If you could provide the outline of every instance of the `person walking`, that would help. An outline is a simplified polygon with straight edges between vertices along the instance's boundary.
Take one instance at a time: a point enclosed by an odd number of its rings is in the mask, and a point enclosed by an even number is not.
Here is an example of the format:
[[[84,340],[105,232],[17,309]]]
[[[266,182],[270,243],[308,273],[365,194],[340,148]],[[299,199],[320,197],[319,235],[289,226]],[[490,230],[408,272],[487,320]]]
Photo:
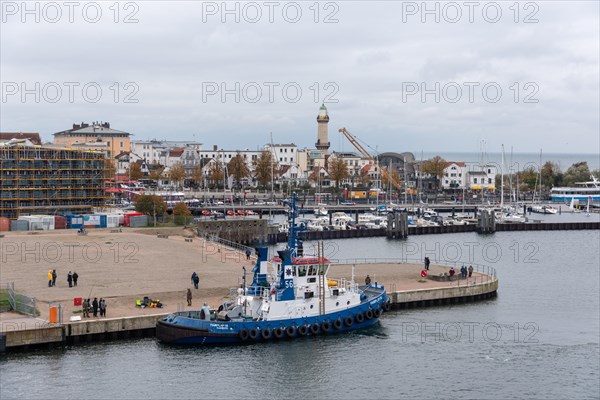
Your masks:
[[[186,299],[187,297],[187,302],[188,306],[192,306],[192,293],[190,288],[187,289],[187,294]]]
[[[67,278],[68,284],[70,288],[73,286],[73,275],[71,271],[69,271]]]
[[[98,313],[98,305],[99,307],[98,299],[95,297],[92,303],[93,316],[96,317],[97,317]]]
[[[47,273],[48,281],[48,287],[52,287],[53,276],[52,271],[53,270],[48,270],[48,275]]]
[[[73,272],[73,283],[76,288],[77,286],[78,278],[78,274],[75,272]]]
[[[471,277],[473,272],[473,268],[471,264],[468,268],[468,277]]]
[[[194,284],[195,289],[198,289],[199,279],[199,277],[196,272],[193,272],[191,279],[193,284]]]
[[[425,265],[425,269],[428,270],[429,270],[430,262],[430,261],[429,257],[425,257],[425,261],[424,259]]]
[[[52,274],[52,286],[55,286],[56,285],[56,281],[57,277],[56,269],[53,269]]]

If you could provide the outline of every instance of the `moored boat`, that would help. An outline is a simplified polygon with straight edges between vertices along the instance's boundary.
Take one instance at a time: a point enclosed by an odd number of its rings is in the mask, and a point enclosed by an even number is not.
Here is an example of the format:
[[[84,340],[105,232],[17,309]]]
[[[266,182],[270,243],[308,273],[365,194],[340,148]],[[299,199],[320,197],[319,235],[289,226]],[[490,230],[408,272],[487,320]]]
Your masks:
[[[377,283],[362,285],[350,280],[328,278],[330,263],[321,253],[316,256],[304,256],[301,242],[296,236],[295,220],[297,213],[295,194],[287,204],[290,208],[288,215],[289,227],[289,238],[286,249],[278,251],[279,256],[269,259],[267,247],[256,248],[257,261],[253,269],[253,277],[250,286],[230,290],[230,298],[215,310],[205,305],[200,310],[175,312],[157,321],[156,336],[161,342],[181,344],[232,344],[338,333],[370,326],[377,322],[383,311],[389,310],[390,304],[385,288]]]

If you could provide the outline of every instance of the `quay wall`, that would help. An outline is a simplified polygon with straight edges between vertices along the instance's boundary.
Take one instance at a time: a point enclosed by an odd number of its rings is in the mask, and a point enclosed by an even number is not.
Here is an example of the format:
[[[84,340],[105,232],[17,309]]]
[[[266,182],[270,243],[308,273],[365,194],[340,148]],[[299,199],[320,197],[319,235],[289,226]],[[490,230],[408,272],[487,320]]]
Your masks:
[[[498,289],[498,280],[494,279],[489,281],[474,285],[469,285],[455,286],[443,288],[421,289],[406,291],[399,291],[390,293],[389,295],[391,302],[392,308],[397,309],[420,307],[432,306],[482,300],[495,297]]]

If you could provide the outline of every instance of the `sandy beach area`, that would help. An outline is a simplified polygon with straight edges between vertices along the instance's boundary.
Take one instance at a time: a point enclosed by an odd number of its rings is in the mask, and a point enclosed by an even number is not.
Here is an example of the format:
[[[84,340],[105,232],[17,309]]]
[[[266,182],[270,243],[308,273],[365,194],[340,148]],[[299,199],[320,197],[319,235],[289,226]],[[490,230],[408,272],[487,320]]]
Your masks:
[[[107,317],[117,317],[170,312],[188,308],[186,300],[186,291],[190,287],[193,294],[192,307],[198,307],[205,303],[216,307],[229,296],[230,288],[239,287],[243,281],[243,265],[248,272],[248,284],[252,278],[251,271],[255,261],[254,255],[249,262],[243,253],[194,237],[192,242],[186,242],[184,238],[193,236],[193,232],[182,228],[148,229],[123,228],[120,233],[112,233],[108,230],[90,230],[88,236],[78,236],[74,230],[40,232],[36,234],[28,234],[24,232],[6,232],[4,237],[0,239],[0,280],[3,285],[7,282],[14,282],[16,291],[36,298],[41,319],[48,319],[50,303],[62,303],[65,323],[82,307],[74,305],[74,298],[105,298],[107,305]],[[446,282],[424,281],[420,278],[421,264],[384,264],[356,265],[354,269],[356,281],[362,283],[367,274],[392,291],[439,287],[446,287],[457,283]],[[352,278],[352,265],[335,265],[330,268],[329,278]],[[145,297],[162,301],[164,308],[140,308],[135,306],[136,299]],[[69,271],[76,272],[79,276],[77,287],[68,287],[67,276]],[[51,269],[57,269],[56,287],[48,287],[47,272]],[[190,277],[195,271],[200,277],[199,289],[194,289]],[[432,265],[430,273],[445,273],[448,268]],[[167,239],[158,237],[157,233],[169,235]]]

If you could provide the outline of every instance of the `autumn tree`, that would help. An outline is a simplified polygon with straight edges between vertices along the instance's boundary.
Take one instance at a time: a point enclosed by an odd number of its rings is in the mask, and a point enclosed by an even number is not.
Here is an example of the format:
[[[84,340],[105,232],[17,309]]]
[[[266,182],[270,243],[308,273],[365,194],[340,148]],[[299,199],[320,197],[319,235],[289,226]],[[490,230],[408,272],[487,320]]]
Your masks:
[[[277,165],[276,161],[275,161],[271,152],[266,150],[261,153],[259,157],[253,161],[255,178],[261,186],[265,186],[274,179],[275,169]]]
[[[185,176],[185,169],[182,163],[175,163],[169,170],[168,174],[168,178],[171,182],[175,183],[177,187],[179,187],[181,182],[184,180]]]
[[[328,163],[328,173],[331,179],[335,181],[336,188],[339,187],[340,182],[347,178],[348,178],[349,174],[347,166],[343,159],[339,158],[335,158]]]
[[[308,177],[308,181],[312,182],[316,185],[317,184],[319,180],[320,168],[316,167],[312,169],[312,170]]]
[[[155,215],[159,216],[164,214],[167,210],[167,206],[164,200],[160,196],[154,195],[138,195],[134,201],[136,211],[141,212],[147,215],[151,216]]]
[[[436,178],[436,184],[439,189],[440,180],[444,175],[444,169],[448,166],[448,162],[443,159],[441,156],[436,156],[431,159],[424,161],[421,167],[421,172],[429,174]]]
[[[397,169],[395,168],[390,168],[386,170],[386,174],[382,174],[382,181],[385,186],[392,185],[395,189],[395,184],[400,184],[400,175]]]
[[[190,178],[192,182],[196,185],[200,186],[202,182],[203,178],[203,167],[200,165],[196,165],[193,169],[190,175]]]
[[[530,165],[518,174],[518,177],[521,191],[526,191],[527,189],[531,190],[535,190],[535,187],[538,182],[538,173],[534,167]]]
[[[163,177],[164,170],[165,168],[161,166],[157,166],[151,170],[149,174],[149,178],[156,181],[161,180]]]
[[[173,209],[174,221],[176,225],[181,225],[185,224],[186,220],[186,217],[190,216],[191,212],[188,207],[184,202],[178,202],[178,203],[174,205]]]
[[[238,154],[229,161],[227,168],[230,175],[234,178],[235,182],[239,184],[241,180],[249,176],[250,172],[247,165],[245,160],[239,152]]]
[[[220,161],[216,161],[211,164],[209,173],[209,177],[212,183],[218,187],[223,181],[224,179],[224,170]]]
[[[370,175],[369,175],[367,170],[363,169],[362,168],[357,176],[358,182],[361,186],[369,188],[371,185],[372,181]]]
[[[135,162],[129,164],[129,166],[126,171],[126,175],[132,180],[137,180],[141,179],[144,175],[139,164]]]
[[[114,179],[116,174],[116,169],[114,163],[111,159],[106,159],[106,157],[103,161],[103,167],[104,178],[107,179]]]

